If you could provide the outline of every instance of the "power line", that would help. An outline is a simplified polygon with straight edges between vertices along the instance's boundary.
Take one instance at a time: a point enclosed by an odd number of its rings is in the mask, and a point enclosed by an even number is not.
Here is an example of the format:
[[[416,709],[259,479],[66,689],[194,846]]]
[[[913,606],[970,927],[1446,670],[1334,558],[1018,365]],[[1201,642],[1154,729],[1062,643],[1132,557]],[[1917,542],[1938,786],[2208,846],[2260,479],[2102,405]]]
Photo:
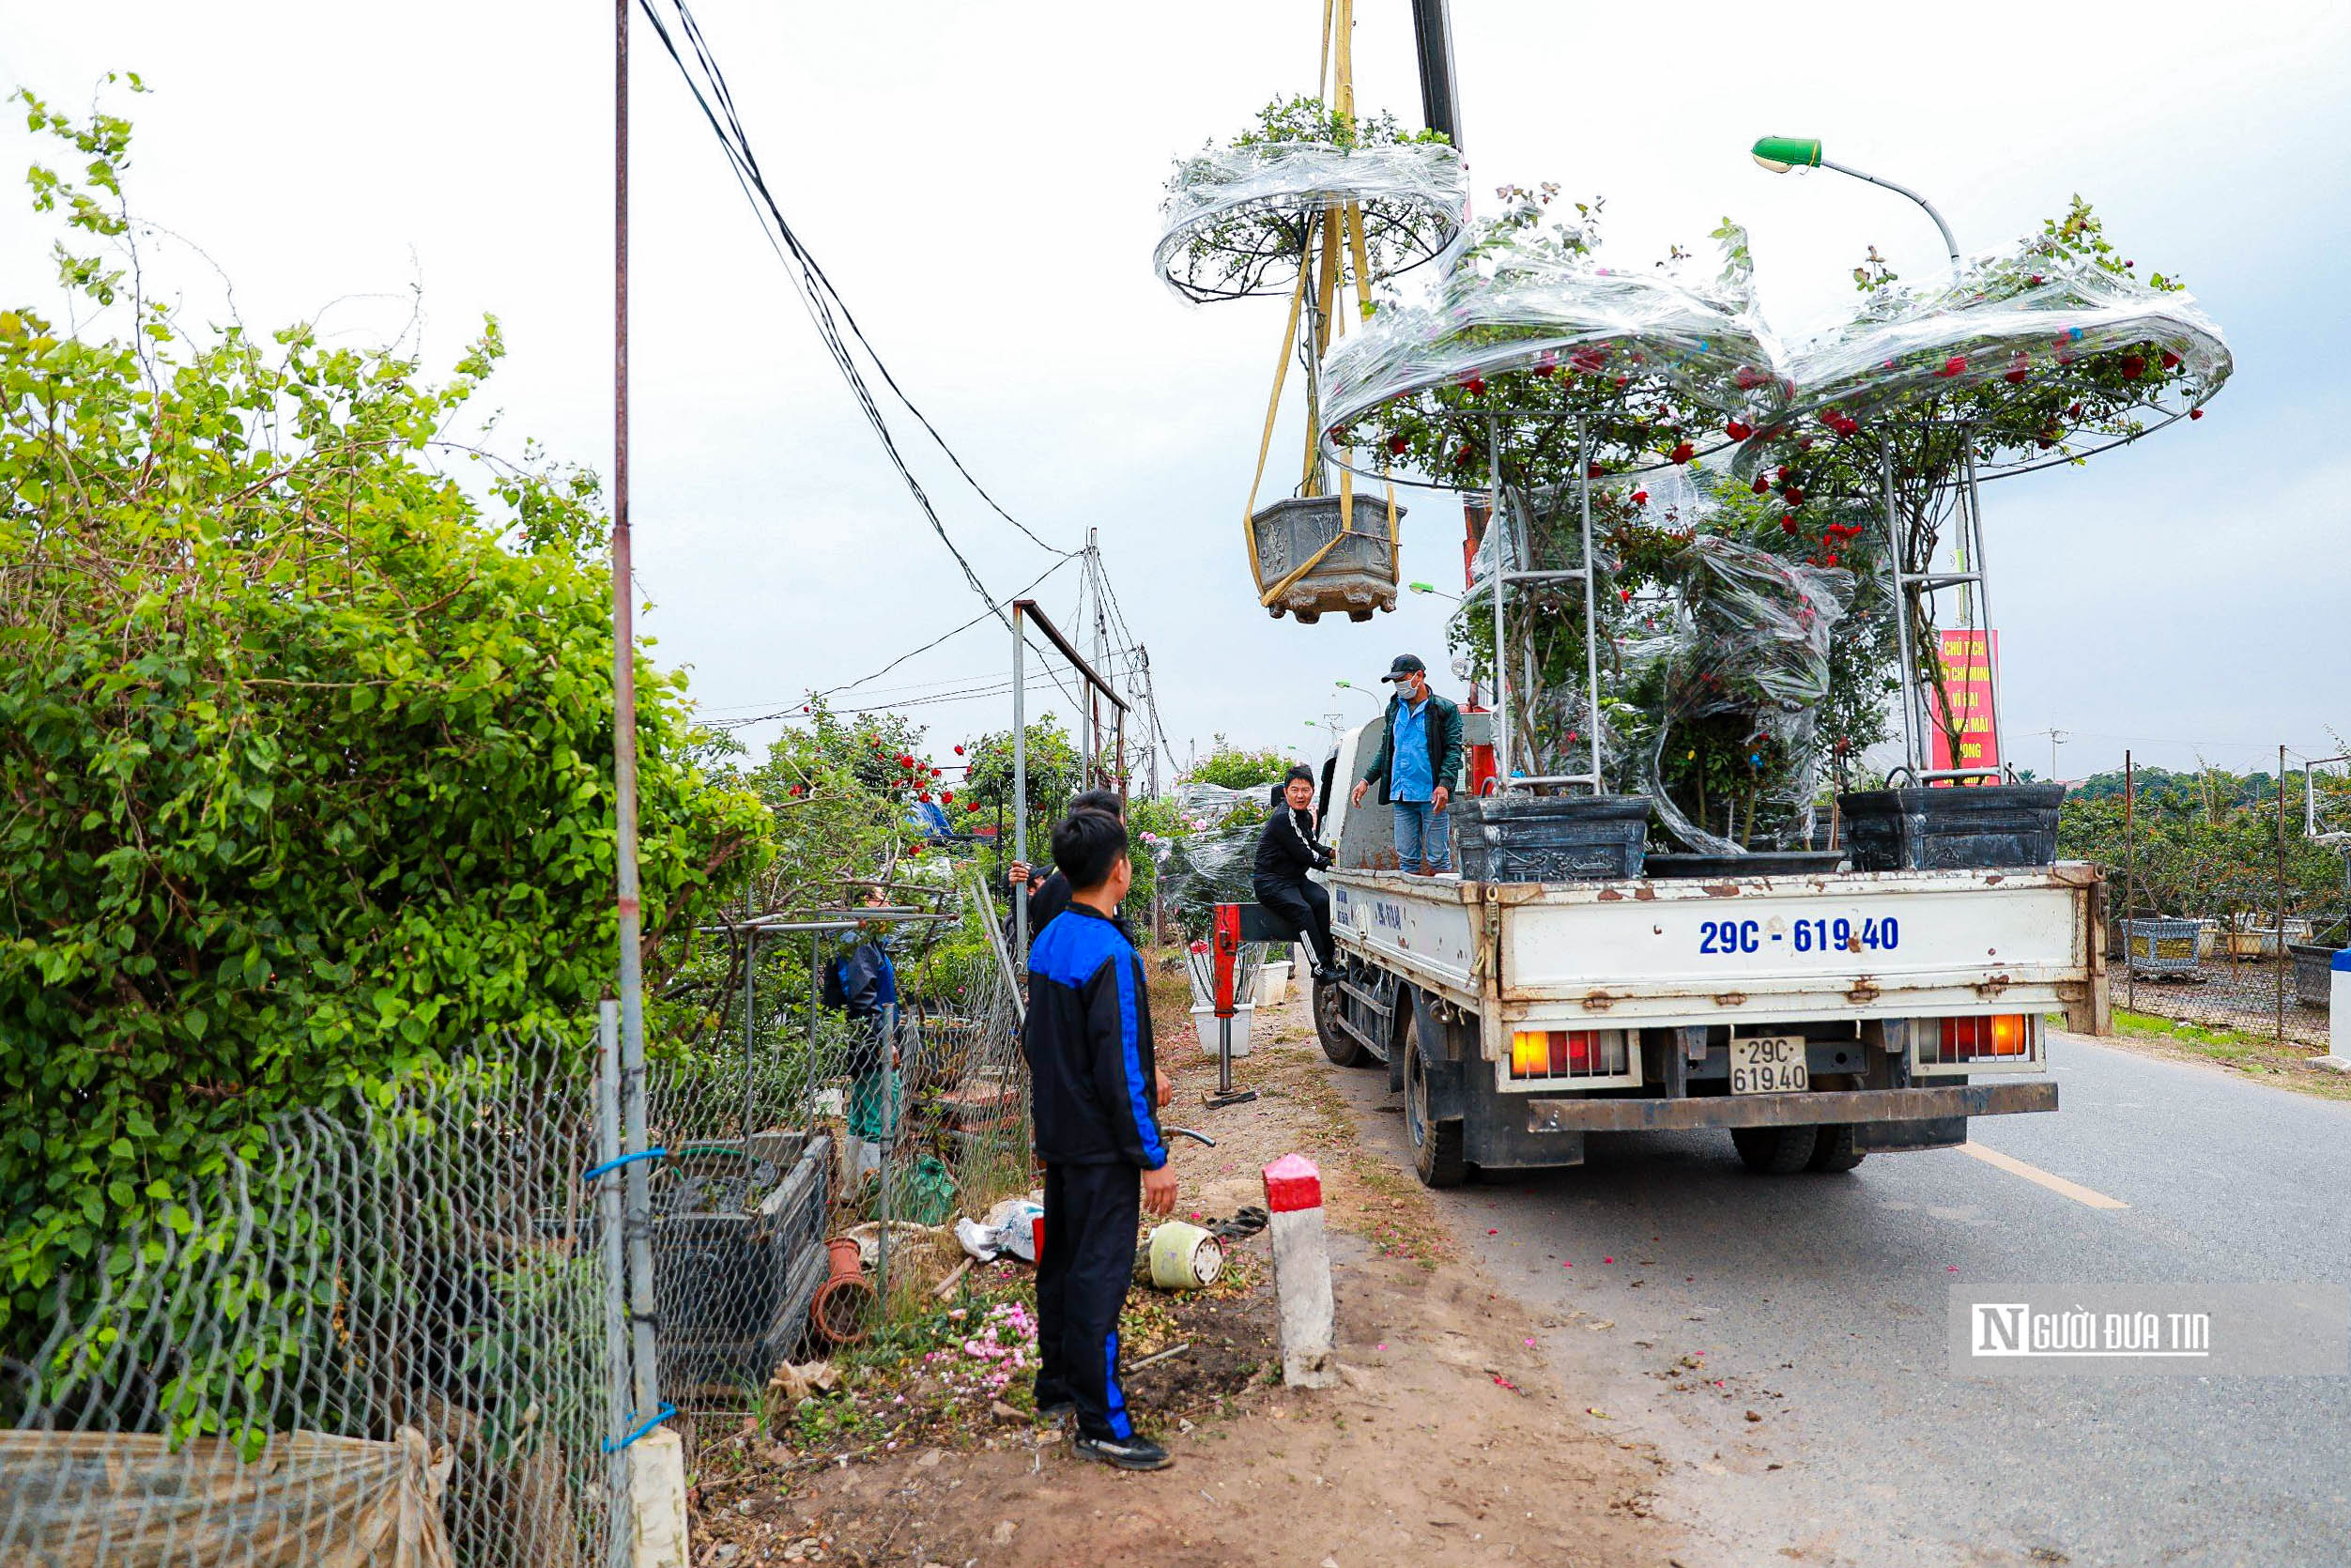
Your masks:
[[[687,64],[653,0],[638,3],[720,142],[735,177],[761,219],[761,233],[787,266],[793,285],[859,407],[923,515],[959,565],[970,587],[1000,620],[1009,620],[948,533],[932,502],[899,450],[893,435],[860,371],[840,325],[843,321],[891,390],[923,425],[964,478],[999,512],[1041,547],[1052,548],[987,497],[936,431],[899,388],[822,269],[787,222],[769,189],[733,104],[725,78],[684,0],[669,0],[700,69],[700,79]]]
[[[991,612],[998,610],[1000,606],[992,604],[990,608],[930,642],[896,658],[870,674],[834,687],[826,688],[825,695],[852,689],[866,684],[914,658],[935,648],[990,617]],[[1013,595],[1014,600],[1025,596],[1040,584],[1077,559],[1075,555],[1067,555]]]

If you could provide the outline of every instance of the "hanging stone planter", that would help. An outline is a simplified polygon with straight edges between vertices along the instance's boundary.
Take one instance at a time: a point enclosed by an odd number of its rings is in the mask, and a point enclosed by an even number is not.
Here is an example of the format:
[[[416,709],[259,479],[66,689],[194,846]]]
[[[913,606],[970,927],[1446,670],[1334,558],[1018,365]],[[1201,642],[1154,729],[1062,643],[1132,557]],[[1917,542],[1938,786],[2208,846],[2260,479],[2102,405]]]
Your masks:
[[[1253,561],[1261,602],[1276,619],[1287,611],[1304,624],[1314,624],[1325,612],[1345,612],[1352,622],[1368,622],[1375,611],[1393,610],[1398,585],[1395,554],[1390,532],[1388,503],[1384,497],[1359,491],[1353,498],[1352,527],[1343,524],[1342,497],[1335,495],[1284,499],[1259,511],[1252,516]],[[1394,515],[1401,520],[1406,509],[1397,505]]]

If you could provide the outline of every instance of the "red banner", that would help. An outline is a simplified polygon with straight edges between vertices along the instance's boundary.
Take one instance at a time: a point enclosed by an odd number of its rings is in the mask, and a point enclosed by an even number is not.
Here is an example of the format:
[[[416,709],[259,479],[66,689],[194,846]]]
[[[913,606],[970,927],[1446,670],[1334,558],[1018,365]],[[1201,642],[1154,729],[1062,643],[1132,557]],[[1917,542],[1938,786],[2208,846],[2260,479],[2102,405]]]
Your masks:
[[[1927,697],[1931,715],[1931,770],[1996,768],[2001,762],[1992,718],[1991,673],[1997,659],[1997,632],[1947,630],[1941,632],[1940,654],[1944,684],[1951,705],[1946,711],[1942,691],[1930,689]],[[1959,759],[1953,760],[1950,730],[1959,730]],[[1945,722],[1949,713],[1958,715],[1956,727]]]

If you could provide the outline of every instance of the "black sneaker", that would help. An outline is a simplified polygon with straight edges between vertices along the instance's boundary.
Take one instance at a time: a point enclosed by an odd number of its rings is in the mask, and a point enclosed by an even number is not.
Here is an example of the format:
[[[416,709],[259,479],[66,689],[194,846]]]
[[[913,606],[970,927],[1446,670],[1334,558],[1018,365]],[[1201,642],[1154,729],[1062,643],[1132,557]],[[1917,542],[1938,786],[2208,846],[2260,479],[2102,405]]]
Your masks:
[[[1073,1451],[1079,1458],[1098,1460],[1125,1470],[1146,1471],[1162,1469],[1174,1464],[1173,1458],[1162,1446],[1142,1436],[1122,1439],[1079,1436],[1072,1443]]]

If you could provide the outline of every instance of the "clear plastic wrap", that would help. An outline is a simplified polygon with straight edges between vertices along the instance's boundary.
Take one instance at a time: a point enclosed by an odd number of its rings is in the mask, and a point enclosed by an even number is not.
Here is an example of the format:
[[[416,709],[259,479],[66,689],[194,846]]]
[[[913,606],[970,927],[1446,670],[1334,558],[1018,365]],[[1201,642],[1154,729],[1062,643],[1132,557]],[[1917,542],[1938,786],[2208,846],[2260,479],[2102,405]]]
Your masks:
[[[1204,935],[1212,922],[1214,906],[1222,902],[1253,902],[1252,880],[1255,852],[1263,823],[1252,822],[1198,832],[1172,841],[1167,854],[1159,864],[1160,897],[1188,936]]]
[[[1710,270],[1685,255],[1658,267],[1624,269],[1601,265],[1583,231],[1562,223],[1541,227],[1524,205],[1514,214],[1477,225],[1426,306],[1384,308],[1363,331],[1335,347],[1324,364],[1324,451],[1344,462],[1358,421],[1437,424],[1474,452],[1489,417],[1506,445],[1527,439],[1526,429],[1586,424],[1593,462],[1635,470],[1690,460],[1737,438],[1726,430],[1688,428],[1678,422],[1691,404],[1713,410],[1730,425],[1753,426],[1776,418],[1793,390],[1778,349],[1755,307],[1752,267],[1744,231],[1727,223],[1720,232],[1722,261]],[[1490,483],[1482,455],[1432,466],[1432,482],[1477,489]]]
[[[1698,534],[1677,560],[1678,603],[1673,632],[1642,639],[1621,651],[1631,702],[1649,720],[1635,788],[1652,799],[1666,831],[1694,852],[1721,854],[1744,853],[1758,825],[1757,807],[1771,807],[1780,821],[1760,823],[1770,838],[1808,836],[1819,763],[1815,737],[1820,704],[1829,694],[1831,633],[1850,602],[1854,581],[1844,570],[1799,564],[1724,535]],[[1750,792],[1745,826],[1735,838],[1695,822],[1671,795],[1664,776],[1669,748],[1698,726],[1719,717],[1733,721],[1759,787]]]
[[[1739,455],[1738,469],[1747,474],[1792,439],[1874,439],[1872,421],[1904,417],[1962,421],[1971,431],[1978,477],[1989,478],[2074,459],[2131,440],[2200,407],[2228,380],[2234,361],[2219,328],[2183,289],[2159,289],[2046,235],[1975,258],[1956,284],[1931,292],[1882,288],[1856,317],[1803,344],[1790,357],[1798,392],[1784,417],[1760,432]]]
[[[1467,219],[1467,186],[1459,152],[1441,143],[1413,142],[1343,147],[1327,143],[1273,142],[1207,150],[1178,162],[1163,203],[1164,227],[1154,252],[1154,269],[1178,296],[1193,302],[1291,291],[1311,228],[1332,208],[1353,205],[1361,214],[1371,283],[1432,259],[1452,243]]]
[[[1252,822],[1261,822],[1269,812],[1281,787],[1274,783],[1252,785],[1236,789],[1197,781],[1179,784],[1175,791],[1178,807],[1185,820],[1197,830],[1232,824],[1237,817]]]

